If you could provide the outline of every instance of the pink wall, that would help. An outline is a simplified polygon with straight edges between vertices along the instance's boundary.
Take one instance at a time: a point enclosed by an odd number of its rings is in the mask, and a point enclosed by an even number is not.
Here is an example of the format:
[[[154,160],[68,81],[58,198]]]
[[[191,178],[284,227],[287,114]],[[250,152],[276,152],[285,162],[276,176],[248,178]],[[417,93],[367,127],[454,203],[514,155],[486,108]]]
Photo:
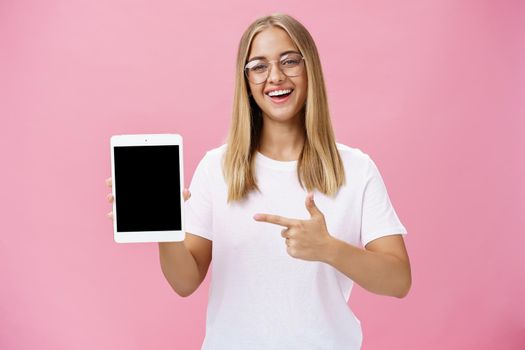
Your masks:
[[[363,149],[378,163],[399,216],[409,231],[407,242],[413,269],[413,288],[404,300],[369,294],[357,286],[349,303],[363,323],[365,349],[523,349],[525,345],[525,260],[524,256],[525,162],[525,6],[523,1],[454,0],[404,1],[268,1],[258,2],[234,1],[206,5],[198,1],[171,1],[5,0],[0,3],[0,119],[3,133],[0,139],[1,172],[0,297],[0,349],[198,349],[203,339],[209,275],[201,288],[188,299],[173,294],[160,269],[156,244],[117,245],[113,240],[104,179],[110,175],[109,138],[111,134],[180,132],[185,138],[186,183],[205,151],[221,144],[226,136],[232,101],[234,65],[237,44],[244,29],[256,17],[276,11],[291,13],[309,28],[320,49],[338,141]]]

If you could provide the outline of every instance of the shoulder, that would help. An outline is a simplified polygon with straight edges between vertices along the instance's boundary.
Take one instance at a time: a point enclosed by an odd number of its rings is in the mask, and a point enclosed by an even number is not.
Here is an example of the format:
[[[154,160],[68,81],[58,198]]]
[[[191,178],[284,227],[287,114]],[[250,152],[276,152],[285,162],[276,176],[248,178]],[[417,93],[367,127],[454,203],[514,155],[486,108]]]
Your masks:
[[[215,148],[211,149],[207,151],[205,157],[209,158],[210,159],[221,158],[225,152],[227,147],[227,144],[223,144]]]
[[[359,148],[350,146],[340,143],[336,143],[337,148],[342,160],[345,167],[346,168],[350,167],[354,169],[359,168],[367,169],[371,163],[371,159],[369,155]]]
[[[215,148],[208,150],[205,154],[201,161],[202,163],[206,165],[207,168],[212,168],[216,167],[220,168],[222,163],[222,159],[227,147],[227,144],[223,144]]]

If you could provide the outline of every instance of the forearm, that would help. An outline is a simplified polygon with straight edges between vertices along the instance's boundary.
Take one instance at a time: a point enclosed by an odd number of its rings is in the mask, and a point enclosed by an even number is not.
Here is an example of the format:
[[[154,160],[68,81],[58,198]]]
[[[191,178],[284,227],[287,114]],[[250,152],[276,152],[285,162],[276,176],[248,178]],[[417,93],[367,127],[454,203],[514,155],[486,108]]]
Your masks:
[[[198,266],[192,254],[186,247],[183,242],[159,242],[159,254],[161,267],[164,275],[170,285],[177,294],[184,297],[189,295],[200,285],[200,280]]]
[[[329,264],[370,292],[402,298],[407,294],[411,284],[411,275],[408,263],[391,254],[375,252],[359,248],[332,236],[326,248],[323,261]]]

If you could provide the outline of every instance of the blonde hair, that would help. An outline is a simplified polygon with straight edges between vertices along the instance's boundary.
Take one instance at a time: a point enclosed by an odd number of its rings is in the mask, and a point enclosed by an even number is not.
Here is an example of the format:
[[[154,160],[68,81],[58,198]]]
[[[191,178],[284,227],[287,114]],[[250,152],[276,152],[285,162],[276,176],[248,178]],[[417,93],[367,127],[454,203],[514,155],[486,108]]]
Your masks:
[[[300,185],[310,191],[316,189],[327,195],[334,195],[345,182],[344,167],[338,151],[330,119],[326,90],[318,52],[312,37],[305,27],[291,16],[279,12],[255,20],[245,31],[240,41],[237,56],[235,86],[231,124],[227,142],[227,147],[223,161],[223,171],[228,187],[228,202],[241,200],[252,190],[259,190],[254,174],[255,166],[254,162],[263,124],[261,111],[253,98],[248,95],[249,86],[244,73],[244,68],[253,38],[260,32],[272,26],[284,29],[290,37],[304,57],[307,77],[307,94],[306,103],[301,111],[305,133],[305,142],[298,161],[297,172]]]

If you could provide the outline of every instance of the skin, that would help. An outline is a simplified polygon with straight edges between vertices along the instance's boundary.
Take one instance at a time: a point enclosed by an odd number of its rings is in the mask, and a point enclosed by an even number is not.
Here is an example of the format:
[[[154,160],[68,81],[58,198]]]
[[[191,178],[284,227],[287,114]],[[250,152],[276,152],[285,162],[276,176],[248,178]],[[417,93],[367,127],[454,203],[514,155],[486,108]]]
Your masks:
[[[337,239],[329,234],[323,214],[315,204],[312,193],[308,193],[304,204],[311,215],[310,220],[300,220],[262,213],[254,215],[254,220],[282,226],[281,236],[285,239],[288,254],[294,258],[328,263],[360,285],[373,293],[398,297],[403,297],[407,295],[411,285],[411,272],[409,260],[401,234],[382,237],[368,243],[364,249],[359,248]],[[307,83],[306,68],[300,77],[288,77],[282,73],[277,65],[273,65],[268,78],[264,84],[256,85],[250,82],[249,86],[253,96],[263,113],[263,125],[259,151],[269,157],[278,160],[297,160],[304,144],[304,131],[300,122],[300,111],[306,100],[307,92]],[[277,60],[282,52],[289,50],[298,50],[286,32],[279,28],[271,27],[261,32],[254,38],[248,60],[256,56],[263,56],[270,60]],[[263,92],[270,88],[291,88],[295,89],[286,104],[277,106]]]
[[[186,297],[192,294],[200,285],[206,276],[212,257],[212,241],[208,240],[196,235],[187,232],[184,241],[180,242],[159,242],[159,258],[162,271],[166,279],[174,291],[181,297]],[[184,201],[188,200],[192,194],[185,188],[183,191]],[[111,204],[114,200],[113,195],[109,193],[106,198]],[[112,188],[111,177],[106,180],[106,185]],[[113,220],[113,212],[108,212],[107,217]]]
[[[308,193],[304,204],[310,215],[310,220],[301,220],[262,213],[255,214],[253,218],[262,224],[273,224],[283,227],[281,234],[288,253],[293,258],[311,261],[319,261],[329,264],[370,292],[402,298],[408,294],[411,286],[411,270],[408,256],[401,233],[379,238],[370,242],[362,249],[331,236],[327,229],[324,215],[315,204],[312,192]],[[272,66],[267,82],[257,85],[249,83],[250,90],[256,102],[262,110],[263,122],[259,152],[271,158],[284,161],[298,160],[304,143],[304,130],[302,129],[300,112],[306,100],[307,92],[307,82],[306,69],[299,77],[288,77],[282,73],[276,61]],[[165,272],[166,277],[176,292],[182,296],[187,296],[196,290],[206,275],[211,260],[212,242],[199,236],[188,233],[183,245],[177,242],[159,243],[160,254],[172,260],[165,266],[176,266],[180,269],[175,273]],[[248,57],[263,56],[270,60],[278,60],[282,52],[289,50],[298,50],[286,32],[279,28],[271,27],[257,34],[253,41]],[[270,88],[293,88],[294,90],[286,104],[274,105],[263,92]],[[194,271],[191,276],[180,276],[188,270]],[[191,196],[188,190],[184,189],[185,201]],[[114,200],[111,193],[106,197],[110,203]],[[111,177],[105,183],[111,188]],[[112,211],[107,216],[112,219]]]
[[[254,99],[262,111],[263,125],[260,142],[260,152],[273,159],[286,161],[298,159],[304,144],[304,139],[300,111],[306,102],[307,90],[308,86],[307,82],[306,69],[303,70],[303,75],[296,77],[287,77],[280,69],[277,61],[271,67],[267,82],[257,85],[249,82],[249,87]],[[299,51],[286,32],[281,28],[270,27],[257,34],[252,42],[251,49],[248,55],[249,62],[253,57],[262,56],[269,60],[279,60],[281,53],[291,50]],[[277,89],[293,88],[293,92],[286,104],[277,105],[263,92],[270,89]]]

